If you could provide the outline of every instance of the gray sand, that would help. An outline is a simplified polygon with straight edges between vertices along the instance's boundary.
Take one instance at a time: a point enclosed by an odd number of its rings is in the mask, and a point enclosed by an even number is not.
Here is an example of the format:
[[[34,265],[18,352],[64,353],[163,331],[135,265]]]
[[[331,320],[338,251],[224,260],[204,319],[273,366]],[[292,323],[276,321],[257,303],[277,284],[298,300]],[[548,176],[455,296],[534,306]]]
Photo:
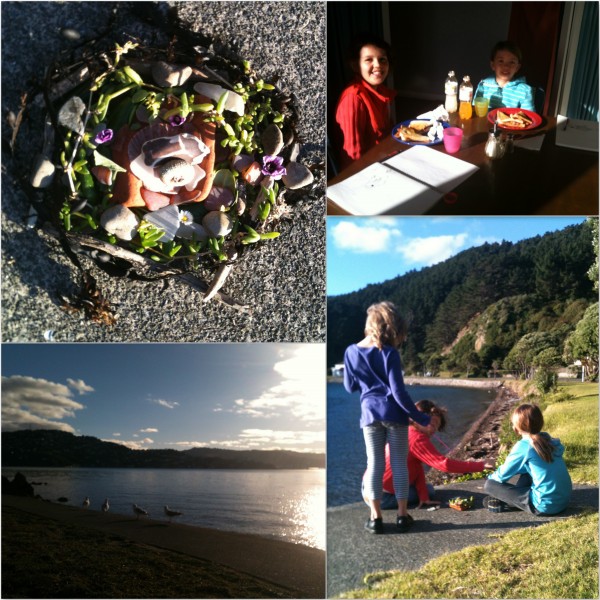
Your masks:
[[[60,295],[72,295],[80,284],[79,274],[52,237],[24,225],[34,193],[27,194],[19,183],[28,179],[32,157],[41,150],[43,111],[30,105],[19,132],[14,157],[8,146],[12,131],[5,118],[9,112],[18,113],[21,93],[43,77],[46,64],[69,46],[77,43],[60,34],[60,28],[73,28],[83,39],[97,36],[114,17],[109,37],[131,34],[150,44],[152,28],[143,19],[154,3],[84,2],[2,2],[2,265],[2,342],[35,342],[49,339],[59,342],[196,342],[322,342],[325,338],[325,178],[322,172],[316,176],[316,190],[293,204],[290,217],[280,223],[281,237],[250,253],[228,278],[223,291],[251,308],[252,317],[216,301],[203,305],[201,294],[174,280],[164,287],[161,283],[136,282],[108,276],[84,258],[84,267],[91,268],[100,288],[118,314],[117,324],[110,328],[87,321],[81,313],[67,314],[60,308]],[[251,61],[255,70],[267,80],[278,73],[280,87],[295,93],[302,116],[299,127],[304,143],[298,160],[306,164],[324,162],[325,114],[325,3],[302,2],[160,2],[161,8],[175,7],[190,30],[201,31]]]

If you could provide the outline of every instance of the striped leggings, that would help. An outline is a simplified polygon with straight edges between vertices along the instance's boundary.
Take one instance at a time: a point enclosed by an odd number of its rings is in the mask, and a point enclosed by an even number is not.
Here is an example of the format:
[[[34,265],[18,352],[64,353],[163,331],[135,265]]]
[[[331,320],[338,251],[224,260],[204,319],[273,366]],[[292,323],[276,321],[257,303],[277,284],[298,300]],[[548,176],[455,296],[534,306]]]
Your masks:
[[[366,445],[367,459],[367,469],[364,479],[364,495],[371,500],[380,500],[382,496],[383,477],[385,469],[385,444],[389,441],[390,455],[390,460],[393,476],[394,489],[398,500],[404,500],[408,499],[409,484],[407,463],[408,447],[408,426],[397,423],[384,421],[377,421],[372,424],[363,428],[363,433]]]

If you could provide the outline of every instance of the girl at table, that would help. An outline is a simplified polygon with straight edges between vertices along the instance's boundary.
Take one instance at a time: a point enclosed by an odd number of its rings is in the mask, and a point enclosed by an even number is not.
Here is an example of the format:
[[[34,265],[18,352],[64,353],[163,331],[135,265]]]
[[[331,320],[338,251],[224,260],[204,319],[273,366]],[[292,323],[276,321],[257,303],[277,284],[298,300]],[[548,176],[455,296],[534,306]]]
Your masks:
[[[353,40],[349,55],[350,63],[355,76],[354,81],[341,93],[336,110],[336,122],[341,133],[341,148],[339,152],[340,167],[344,168],[359,158],[385,136],[390,134],[392,126],[391,119],[391,108],[396,92],[383,84],[389,74],[391,50],[389,44],[377,37],[369,34],[362,34]]]
[[[429,433],[430,416],[417,410],[404,385],[400,355],[397,349],[406,337],[406,324],[391,302],[382,302],[370,306],[367,312],[365,339],[346,348],[344,359],[344,386],[349,393],[360,391],[361,411],[360,425],[363,430],[367,456],[367,471],[365,479],[365,495],[371,510],[370,518],[366,522],[365,527],[370,533],[383,534],[381,506],[383,476],[385,467],[385,444],[389,443],[390,460],[398,506],[396,524],[399,532],[406,532],[414,521],[407,511],[408,483],[407,455],[408,451],[408,427],[409,417]]]
[[[474,96],[474,100],[478,98],[489,98],[489,110],[497,108],[519,108],[535,111],[533,91],[532,87],[527,84],[525,77],[516,77],[522,65],[522,52],[515,43],[508,41],[497,42],[492,50],[490,60],[490,66],[495,75],[486,78],[479,83]]]
[[[544,422],[542,413],[538,406],[533,404],[522,404],[516,408],[511,417],[512,428],[522,439],[515,444],[505,462],[486,481],[484,489],[491,497],[499,500],[507,505],[535,514],[556,514],[561,512],[567,507],[572,489],[572,483],[563,457],[564,447],[559,440],[542,431]],[[515,484],[507,483],[515,474],[520,476]]]
[[[409,491],[408,502],[418,504],[417,508],[441,503],[431,499],[435,492],[433,486],[426,483],[424,465],[434,468],[447,473],[472,473],[494,468],[495,464],[490,461],[461,461],[450,458],[439,452],[430,439],[433,432],[428,433],[411,425],[409,429],[409,451],[407,460],[409,480]],[[434,431],[444,431],[446,424],[446,409],[429,400],[421,400],[416,403],[417,409],[431,416],[431,426]],[[386,446],[386,465],[383,482],[382,510],[396,508],[396,503],[388,449]]]

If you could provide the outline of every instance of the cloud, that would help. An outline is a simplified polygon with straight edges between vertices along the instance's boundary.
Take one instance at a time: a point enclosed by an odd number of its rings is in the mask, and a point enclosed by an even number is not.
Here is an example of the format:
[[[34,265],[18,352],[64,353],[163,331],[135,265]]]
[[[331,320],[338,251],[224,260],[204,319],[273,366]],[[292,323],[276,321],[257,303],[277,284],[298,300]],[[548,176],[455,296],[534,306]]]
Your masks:
[[[465,233],[454,235],[436,236],[410,239],[397,246],[397,251],[402,254],[405,260],[410,263],[428,266],[441,262],[449,258],[461,250],[465,247],[468,235]]]
[[[101,439],[105,442],[113,443],[127,447],[133,450],[143,450],[148,449],[144,446],[155,443],[151,438],[146,438],[142,440],[132,440],[110,439]]]
[[[2,431],[12,431],[24,429],[56,429],[73,433],[76,432],[72,426],[61,421],[67,418],[74,418],[76,411],[84,409],[84,405],[73,400],[71,390],[66,385],[32,377],[15,375],[8,377],[2,377]]]
[[[389,226],[381,220],[375,219],[369,219],[364,222],[358,223],[353,221],[347,220],[342,221],[333,226],[331,230],[333,244],[339,249],[348,251],[359,254],[366,254],[390,251],[402,235],[399,229]]]
[[[120,437],[121,435],[121,433],[113,433],[112,435],[115,437]]]
[[[94,388],[86,384],[83,380],[79,379],[80,380],[75,380],[68,378],[67,382],[70,387],[74,389],[81,395],[95,391]]]
[[[151,402],[163,407],[170,409],[174,409],[175,407],[179,406],[179,403],[174,401],[170,401],[162,399],[154,399],[150,399]]]
[[[159,430],[156,428],[146,428],[144,429],[140,429],[140,432],[145,433],[157,433]]]
[[[325,344],[303,344],[286,349],[282,349],[279,361],[273,365],[273,369],[280,377],[280,382],[265,390],[258,397],[238,399],[234,402],[233,412],[256,418],[277,418],[286,417],[299,423],[311,422],[325,425],[325,405],[323,401],[325,394],[325,379],[322,374],[325,368]]]

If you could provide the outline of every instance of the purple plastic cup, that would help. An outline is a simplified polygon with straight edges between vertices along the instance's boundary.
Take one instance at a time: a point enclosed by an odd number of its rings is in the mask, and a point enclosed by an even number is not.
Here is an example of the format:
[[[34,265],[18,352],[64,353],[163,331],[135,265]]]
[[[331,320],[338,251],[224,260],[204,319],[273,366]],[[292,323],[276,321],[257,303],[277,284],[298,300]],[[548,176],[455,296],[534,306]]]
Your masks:
[[[443,141],[445,149],[449,154],[453,154],[459,151],[461,144],[463,136],[463,129],[456,127],[450,127],[445,129],[444,130]]]

